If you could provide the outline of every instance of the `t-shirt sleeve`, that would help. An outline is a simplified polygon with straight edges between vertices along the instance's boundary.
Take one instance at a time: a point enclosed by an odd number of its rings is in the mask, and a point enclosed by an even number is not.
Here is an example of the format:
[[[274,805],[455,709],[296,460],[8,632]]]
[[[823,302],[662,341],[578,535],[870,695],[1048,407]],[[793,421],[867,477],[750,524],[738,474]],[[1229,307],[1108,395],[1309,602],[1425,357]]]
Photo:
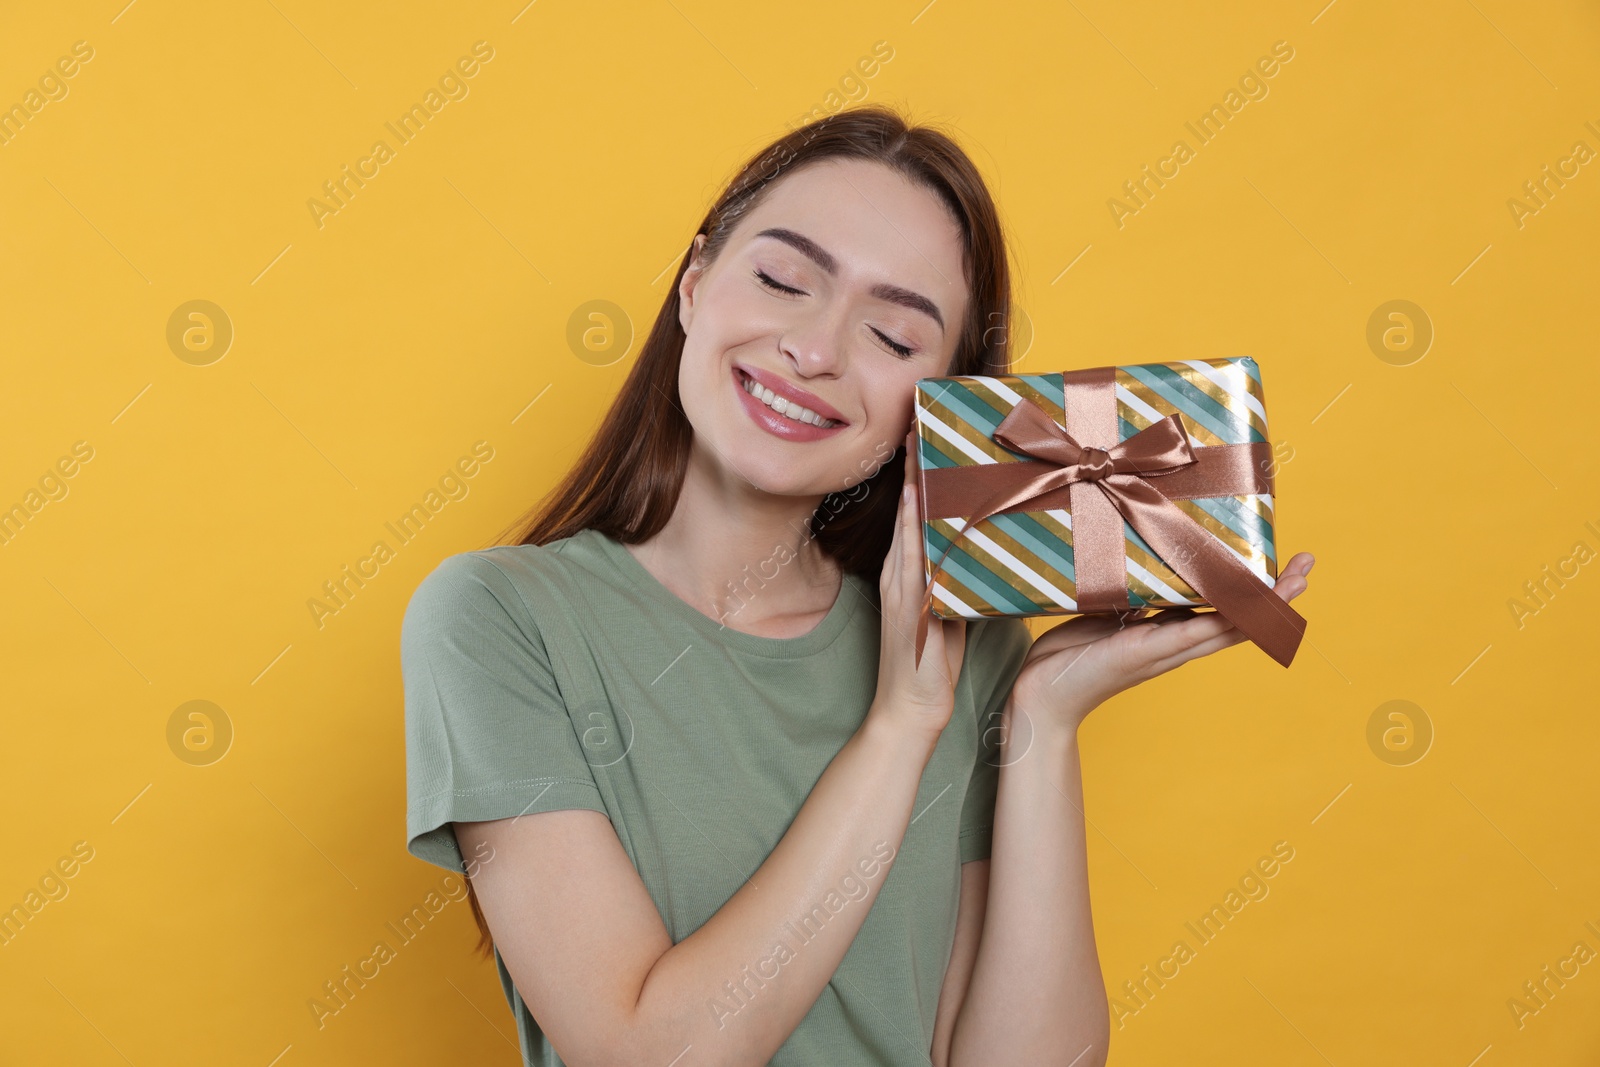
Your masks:
[[[413,856],[453,871],[466,870],[451,821],[484,821],[558,809],[606,810],[558,686],[544,643],[527,604],[506,573],[484,554],[468,552],[445,558],[416,588],[405,611],[401,631],[407,794],[407,849]]]
[[[978,718],[978,751],[961,814],[959,837],[960,863],[989,858],[991,853],[993,817],[1000,773],[1001,712],[1034,637],[1020,617],[968,621],[970,636],[964,668],[970,671],[974,711]]]

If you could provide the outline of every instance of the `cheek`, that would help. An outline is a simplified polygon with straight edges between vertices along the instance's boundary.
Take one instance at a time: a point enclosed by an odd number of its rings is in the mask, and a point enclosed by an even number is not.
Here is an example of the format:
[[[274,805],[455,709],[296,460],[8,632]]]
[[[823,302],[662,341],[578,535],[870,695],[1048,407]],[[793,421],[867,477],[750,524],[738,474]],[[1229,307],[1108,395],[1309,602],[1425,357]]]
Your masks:
[[[781,316],[776,302],[740,277],[726,273],[714,279],[710,286],[702,290],[694,326],[696,334],[703,334],[706,343],[721,347],[744,343],[775,328],[780,324]]]
[[[863,404],[868,416],[867,422],[872,438],[885,440],[892,447],[898,447],[911,425],[914,405],[915,382],[924,375],[920,370],[904,365],[876,369],[871,373],[863,374],[861,384]]]

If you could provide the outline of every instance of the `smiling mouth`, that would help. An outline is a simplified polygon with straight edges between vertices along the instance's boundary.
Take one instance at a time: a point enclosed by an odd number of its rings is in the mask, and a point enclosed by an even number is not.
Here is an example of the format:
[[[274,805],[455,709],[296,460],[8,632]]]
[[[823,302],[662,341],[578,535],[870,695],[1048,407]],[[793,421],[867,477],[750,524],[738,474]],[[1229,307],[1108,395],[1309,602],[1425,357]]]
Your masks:
[[[741,387],[753,397],[778,414],[792,421],[824,429],[828,429],[843,425],[844,423],[823,417],[810,409],[777,395],[771,390],[761,385],[741,370],[738,374]]]

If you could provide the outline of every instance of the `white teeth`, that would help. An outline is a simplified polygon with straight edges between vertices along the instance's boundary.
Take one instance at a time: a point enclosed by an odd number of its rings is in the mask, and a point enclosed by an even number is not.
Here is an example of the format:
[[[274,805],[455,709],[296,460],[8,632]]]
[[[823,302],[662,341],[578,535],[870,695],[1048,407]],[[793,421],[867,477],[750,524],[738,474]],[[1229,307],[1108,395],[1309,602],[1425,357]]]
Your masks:
[[[750,378],[745,378],[744,385],[746,391],[780,414],[792,419],[824,428],[830,428],[838,423],[822,417],[810,409],[778,396],[772,390],[760,385]]]

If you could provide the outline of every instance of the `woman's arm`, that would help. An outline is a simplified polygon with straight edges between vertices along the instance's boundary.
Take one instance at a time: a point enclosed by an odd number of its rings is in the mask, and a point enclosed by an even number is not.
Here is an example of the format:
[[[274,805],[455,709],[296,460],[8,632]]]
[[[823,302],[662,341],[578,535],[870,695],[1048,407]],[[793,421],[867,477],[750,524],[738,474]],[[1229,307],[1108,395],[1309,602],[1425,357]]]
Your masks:
[[[571,1065],[657,1064],[690,1063],[697,1065],[765,1065],[806,1015],[850,947],[877,895],[910,821],[918,784],[938,737],[870,712],[865,723],[829,764],[783,838],[753,876],[698,930],[674,946],[658,911],[605,816],[593,811],[554,811],[500,820],[454,824],[463,854],[492,855],[471,880],[496,942],[519,993],[562,1058]],[[870,887],[867,895],[830,914],[822,901],[849,874]],[[781,962],[773,957],[775,945],[797,945],[789,926],[809,920],[821,931]],[[494,851],[475,852],[481,840]]]
[[[1106,1062],[1110,1030],[1108,1004],[1095,946],[1089,899],[1081,769],[1076,736],[1081,720],[1109,697],[1193,660],[1242,642],[1245,637],[1219,614],[1166,610],[1134,625],[1114,616],[1080,616],[1051,629],[1033,644],[1006,702],[984,918],[967,990],[956,1015],[947,1062],[954,1067],[1016,1063],[1078,1067],[1100,1067]],[[1272,588],[1285,602],[1305,592],[1313,558],[1302,552],[1289,561]]]
[[[1016,729],[1013,700],[1008,700],[1002,721],[1004,729],[983,922],[968,987],[953,1028],[947,1063],[955,1067],[978,1064],[1014,1064],[1102,1067],[1108,1053],[1109,1011],[1091,923],[1081,776],[1075,731],[1035,722]]]
[[[930,1053],[932,1067],[948,1067],[951,1041],[956,1017],[966,996],[981,936],[986,906],[990,859],[969,860],[961,866],[961,880],[957,922],[950,961],[945,973],[937,1006],[933,1043]]]

